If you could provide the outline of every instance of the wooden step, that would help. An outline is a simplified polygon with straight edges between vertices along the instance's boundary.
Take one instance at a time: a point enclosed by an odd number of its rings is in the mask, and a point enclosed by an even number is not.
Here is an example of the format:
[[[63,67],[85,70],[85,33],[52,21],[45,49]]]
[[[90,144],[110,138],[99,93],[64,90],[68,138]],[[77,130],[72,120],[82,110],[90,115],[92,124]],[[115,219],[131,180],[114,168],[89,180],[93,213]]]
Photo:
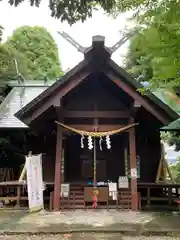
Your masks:
[[[71,189],[70,194],[75,194],[79,195],[80,194],[84,195],[84,191],[73,191],[75,190],[72,191]]]
[[[84,203],[84,199],[64,199],[62,200],[61,198],[61,202],[65,202],[63,203],[67,202],[72,203],[76,202],[74,203],[79,202],[77,203],[82,202]]]

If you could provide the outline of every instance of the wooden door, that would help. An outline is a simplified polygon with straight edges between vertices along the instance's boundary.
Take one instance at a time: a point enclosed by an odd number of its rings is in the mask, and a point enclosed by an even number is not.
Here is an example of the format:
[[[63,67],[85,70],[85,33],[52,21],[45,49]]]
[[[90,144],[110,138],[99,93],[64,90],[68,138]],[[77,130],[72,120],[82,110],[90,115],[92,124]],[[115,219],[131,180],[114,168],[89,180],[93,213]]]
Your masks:
[[[96,168],[97,176],[96,175],[97,181],[103,181],[107,180],[106,177],[106,160],[99,160],[99,161],[97,160]]]
[[[94,176],[94,173],[93,164],[92,160],[83,160],[82,163],[82,171],[81,169],[83,179],[86,179],[93,180]],[[104,160],[97,160],[96,165],[96,177],[97,181],[103,181],[107,180],[106,177],[106,161]]]
[[[93,174],[92,161],[91,161],[88,159],[84,160],[82,160],[82,165],[81,174],[84,180],[85,179],[90,179],[88,180],[92,179]]]

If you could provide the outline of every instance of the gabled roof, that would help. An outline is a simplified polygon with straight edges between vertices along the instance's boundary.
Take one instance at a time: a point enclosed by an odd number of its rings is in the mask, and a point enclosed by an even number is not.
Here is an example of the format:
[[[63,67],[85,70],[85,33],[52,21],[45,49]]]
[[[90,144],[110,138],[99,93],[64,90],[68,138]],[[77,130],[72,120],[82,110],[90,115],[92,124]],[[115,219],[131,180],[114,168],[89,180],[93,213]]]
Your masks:
[[[166,88],[160,88],[162,89],[157,89],[154,93],[161,101],[170,107],[179,115],[180,115],[180,98],[174,93],[169,90],[165,89]],[[166,131],[180,130],[180,118],[165,126],[163,127],[160,129]]]
[[[161,130],[164,131],[178,131],[176,130],[180,131],[180,118],[176,120],[166,126],[162,127]]]
[[[153,106],[157,106],[165,112],[172,120],[172,121],[177,119],[179,117],[179,113],[172,108],[167,102],[163,101],[162,100],[159,96],[159,94],[154,93],[156,92],[152,92],[149,90],[142,96],[145,98],[153,104],[155,105]],[[109,65],[118,72],[121,77],[122,80],[122,76],[124,81],[130,85],[137,91],[140,89],[144,88],[144,85],[139,82],[135,79],[127,72],[122,68],[116,64],[113,60],[110,60],[110,61]]]
[[[14,114],[29,103],[30,102],[39,95],[46,89],[49,87],[41,84],[41,86],[34,85],[34,87],[32,84],[28,86],[18,86],[13,88],[5,98],[3,102],[1,103],[0,108],[0,128],[27,128],[28,126],[18,119]]]
[[[103,66],[105,70],[111,69],[122,82],[130,87],[134,91],[136,95],[140,95],[137,90],[143,87],[141,84],[134,79],[123,69],[110,59],[110,53],[108,49],[104,45],[104,40],[103,36],[98,38],[94,38],[94,42],[93,42],[91,47],[85,52],[85,59],[81,62],[75,67],[71,70],[67,72],[64,76],[59,79],[51,86],[45,89],[41,93],[37,94],[35,98],[33,98],[28,102],[18,109],[15,116],[23,121],[23,120],[27,115],[31,115],[33,111],[41,107],[45,102],[67,86],[71,82],[75,75],[81,75],[84,71],[91,73],[92,69],[95,71],[99,71]],[[178,119],[179,115],[170,107],[149,91],[148,91],[146,95],[140,98],[145,99],[150,105],[163,115],[167,117],[169,123],[174,121]]]
[[[17,118],[21,118],[21,116],[22,116],[28,112],[32,109],[41,104],[41,102],[45,101],[46,98],[49,97],[54,94],[54,92],[62,88],[70,79],[73,76],[78,72],[79,72],[84,69],[87,65],[87,62],[83,61],[81,62],[73,68],[67,72],[64,76],[58,79],[49,87],[35,98],[22,108],[17,111],[15,115]]]

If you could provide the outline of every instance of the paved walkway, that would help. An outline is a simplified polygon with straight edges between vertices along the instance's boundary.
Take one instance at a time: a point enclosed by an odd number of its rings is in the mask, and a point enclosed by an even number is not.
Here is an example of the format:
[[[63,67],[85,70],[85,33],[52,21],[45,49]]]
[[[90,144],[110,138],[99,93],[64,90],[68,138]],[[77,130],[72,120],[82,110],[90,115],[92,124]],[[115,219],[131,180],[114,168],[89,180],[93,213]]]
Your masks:
[[[80,234],[75,234],[71,235],[61,235],[37,236],[28,236],[28,237],[23,235],[15,236],[0,236],[0,240],[180,240],[180,238],[176,237],[143,237],[145,236],[137,237],[123,236],[116,234]]]
[[[49,213],[51,212],[30,213],[21,211],[8,211],[0,210],[0,234],[9,232],[16,233],[59,233],[76,232],[77,234],[88,231],[111,232],[119,232],[123,231],[128,232],[135,232],[138,236],[144,231],[166,231],[180,232],[180,215],[149,213],[121,212],[113,210],[105,211],[107,210],[95,210],[79,211],[81,210],[72,211]]]

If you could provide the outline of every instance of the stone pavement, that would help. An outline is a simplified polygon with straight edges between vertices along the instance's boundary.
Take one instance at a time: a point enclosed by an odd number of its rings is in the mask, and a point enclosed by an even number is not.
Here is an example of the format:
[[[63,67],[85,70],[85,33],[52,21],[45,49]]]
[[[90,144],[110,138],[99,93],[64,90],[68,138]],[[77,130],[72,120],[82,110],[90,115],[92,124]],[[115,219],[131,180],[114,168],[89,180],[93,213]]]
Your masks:
[[[159,232],[164,231],[180,233],[180,217],[179,215],[151,213],[128,212],[122,212],[114,210],[89,210],[85,211],[83,210],[56,212],[53,213],[51,212],[29,213],[24,211],[10,211],[0,210],[0,232],[1,234],[10,232],[15,233],[61,233],[76,232],[77,234],[85,232],[109,232],[113,233],[124,232],[132,232],[134,236],[134,234],[139,235],[143,232],[150,231]]]
[[[0,240],[179,240],[180,238],[176,237],[146,237],[142,236],[138,237],[122,236],[119,234],[73,234],[70,236],[65,235],[61,235],[37,236],[28,236],[28,237],[24,235],[12,236],[0,236]]]

